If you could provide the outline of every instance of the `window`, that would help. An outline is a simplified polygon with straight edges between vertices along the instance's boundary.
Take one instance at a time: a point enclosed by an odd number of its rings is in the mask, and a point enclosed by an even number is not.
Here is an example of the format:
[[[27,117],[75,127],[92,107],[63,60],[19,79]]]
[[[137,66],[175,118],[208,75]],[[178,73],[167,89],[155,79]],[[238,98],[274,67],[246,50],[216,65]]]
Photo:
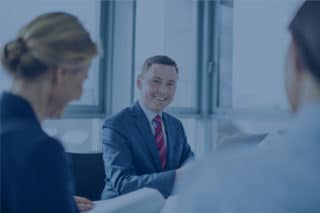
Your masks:
[[[233,53],[233,9],[230,4],[223,4],[217,5],[216,23],[217,27],[217,47],[213,47],[218,49],[216,52],[218,60],[218,74],[216,78],[218,82],[213,82],[217,85],[212,85],[212,89],[217,88],[217,97],[211,100],[212,105],[211,110],[215,106],[218,108],[225,108],[229,109],[232,105],[232,79],[233,57],[232,53]]]
[[[217,116],[219,124],[218,133],[220,135],[224,134],[229,135],[240,133],[249,133],[254,134],[269,133],[269,135],[281,133],[287,129],[291,122],[291,118],[289,115],[289,109],[284,86],[284,76],[283,72],[286,52],[290,38],[287,30],[289,22],[301,1],[299,0],[291,1],[233,1],[233,4],[226,3],[219,5],[219,11],[220,15],[217,21],[220,26],[218,33],[219,44],[218,49],[218,60],[219,64],[218,77],[218,98],[217,103],[213,102],[212,106],[217,108],[213,117]]]
[[[1,47],[6,42],[15,38],[19,29],[38,15],[46,12],[61,11],[68,12],[75,15],[80,19],[92,36],[93,40],[98,41],[100,40],[100,17],[107,18],[100,13],[100,1],[72,0],[49,0],[45,1],[37,0],[29,1],[5,0],[1,4],[0,21],[0,25],[5,27],[6,30],[2,31],[0,38]],[[67,110],[66,117],[80,117],[86,114],[89,114],[94,117],[104,115],[106,110],[105,102],[106,96],[106,85],[104,76],[108,70],[107,59],[105,54],[103,59],[95,58],[90,69],[88,78],[84,85],[83,95],[80,100],[72,102],[71,107]],[[0,74],[0,91],[8,89],[11,81],[2,71]],[[108,35],[102,36],[102,45],[106,43],[105,39],[108,39]],[[103,23],[107,23],[109,20],[103,20]],[[106,14],[109,11],[104,10]],[[7,23],[9,18],[10,24]]]
[[[249,109],[288,110],[288,107],[284,87],[283,71],[286,51],[289,43],[289,34],[287,30],[289,22],[297,6],[297,1],[234,1],[233,45],[233,66],[232,89],[232,104],[234,109]]]
[[[199,74],[201,71],[198,67],[198,53],[199,49],[198,44],[198,2],[191,0],[165,0],[161,1],[149,0],[137,0],[135,11],[136,16],[134,38],[135,38],[134,45],[134,76],[136,77],[141,70],[143,62],[150,56],[162,54],[172,57],[176,62],[180,70],[176,95],[171,107],[181,109],[177,112],[181,112],[186,109],[189,112],[197,113],[198,109],[199,95],[198,97],[199,87]],[[132,79],[133,92],[135,88],[135,91],[132,102],[137,98],[138,94],[135,84],[135,79]]]
[[[101,139],[100,141],[101,122],[100,118],[110,113],[112,84],[111,71],[113,67],[111,66],[112,54],[112,34],[113,4],[111,1],[85,0],[34,0],[30,1],[4,0],[1,2],[0,15],[0,23],[5,29],[0,35],[0,42],[1,46],[6,42],[14,38],[18,30],[25,24],[30,21],[38,15],[45,12],[60,11],[68,12],[75,15],[80,19],[92,36],[93,40],[97,41],[103,50],[101,57],[97,57],[92,64],[89,73],[89,77],[85,83],[82,98],[78,101],[74,101],[65,113],[64,119],[58,120],[48,120],[43,123],[44,129],[51,135],[60,139],[64,145],[67,151],[76,152],[97,152],[101,151]],[[11,81],[7,73],[0,69],[0,91],[6,90],[10,87]]]
[[[207,5],[212,4],[205,1],[183,0],[137,0],[135,1],[115,1],[114,26],[114,44],[113,69],[112,114],[117,112],[133,103],[137,99],[139,94],[135,84],[136,77],[141,70],[142,65],[146,58],[154,55],[163,54],[170,56],[177,62],[180,71],[176,94],[174,102],[169,107],[168,111],[180,118],[184,125],[187,137],[191,147],[196,153],[201,155],[209,150],[205,144],[207,140],[205,132],[206,124],[200,117],[202,103],[202,99],[209,98],[202,93],[204,89],[202,85],[204,69],[207,69],[202,65],[208,63],[202,60],[203,52],[207,52],[208,46],[203,40],[204,35],[208,32],[209,22],[204,23],[205,18],[207,20],[211,12]]]
[[[51,120],[43,122],[44,129],[50,136],[54,137],[59,138],[62,143],[67,151],[80,153],[84,152],[88,153],[100,152],[102,148],[101,139],[101,129],[102,124],[100,119],[63,119],[59,120]]]

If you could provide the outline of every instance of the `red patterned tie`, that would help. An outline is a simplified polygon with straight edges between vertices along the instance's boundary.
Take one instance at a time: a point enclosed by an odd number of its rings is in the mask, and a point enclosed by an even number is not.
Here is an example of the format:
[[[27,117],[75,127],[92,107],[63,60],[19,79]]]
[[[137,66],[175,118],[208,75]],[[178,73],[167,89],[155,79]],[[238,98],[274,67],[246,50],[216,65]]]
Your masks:
[[[153,120],[155,124],[155,139],[157,148],[159,152],[161,163],[162,168],[164,168],[166,164],[166,155],[167,151],[166,144],[165,144],[163,132],[161,118],[158,114]]]

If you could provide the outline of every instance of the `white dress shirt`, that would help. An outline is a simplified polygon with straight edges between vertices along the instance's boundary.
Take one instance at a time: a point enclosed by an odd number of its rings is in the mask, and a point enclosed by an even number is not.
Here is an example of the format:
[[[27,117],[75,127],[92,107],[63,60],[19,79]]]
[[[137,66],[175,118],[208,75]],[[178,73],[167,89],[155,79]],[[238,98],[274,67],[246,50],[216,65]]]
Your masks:
[[[154,121],[152,120],[158,115],[162,116],[161,117],[161,121],[163,134],[164,136],[164,141],[167,148],[167,138],[165,129],[165,125],[163,121],[163,112],[157,113],[153,112],[146,107],[144,105],[141,101],[138,101],[138,102],[147,118],[149,122],[153,135],[155,135],[155,129],[156,125]]]

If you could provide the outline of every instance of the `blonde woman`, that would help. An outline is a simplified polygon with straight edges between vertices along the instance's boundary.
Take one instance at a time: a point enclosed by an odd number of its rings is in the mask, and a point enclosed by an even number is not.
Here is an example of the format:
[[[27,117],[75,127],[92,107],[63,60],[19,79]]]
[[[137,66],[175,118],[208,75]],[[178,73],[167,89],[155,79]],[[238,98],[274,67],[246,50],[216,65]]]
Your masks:
[[[79,212],[73,197],[73,191],[68,162],[61,144],[58,140],[49,136],[41,129],[41,123],[44,119],[59,117],[68,103],[73,100],[81,98],[83,81],[87,78],[89,67],[93,57],[97,54],[96,44],[92,41],[89,34],[75,16],[66,13],[56,12],[41,15],[33,20],[19,31],[17,38],[5,44],[1,50],[1,62],[6,71],[10,73],[13,79],[11,90],[2,94],[0,102],[1,124],[0,128],[1,156],[1,212],[27,212],[38,213]],[[84,198],[76,197],[80,209],[85,209],[91,205],[90,201]]]

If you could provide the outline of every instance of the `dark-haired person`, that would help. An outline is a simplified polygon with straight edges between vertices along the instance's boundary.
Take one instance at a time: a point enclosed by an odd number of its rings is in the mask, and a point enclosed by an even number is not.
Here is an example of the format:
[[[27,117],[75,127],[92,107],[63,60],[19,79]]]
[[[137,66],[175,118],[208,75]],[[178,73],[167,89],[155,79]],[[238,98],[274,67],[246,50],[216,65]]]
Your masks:
[[[53,12],[38,16],[19,31],[17,38],[5,44],[1,51],[1,63],[13,78],[11,90],[0,95],[0,133],[1,155],[1,212],[8,213],[19,213],[23,212],[36,213],[70,213],[79,212],[73,196],[73,187],[68,162],[62,144],[54,138],[47,135],[41,127],[41,122],[47,118],[59,117],[68,103],[73,100],[81,98],[83,81],[87,78],[89,67],[93,57],[97,54],[96,44],[92,41],[89,34],[77,18],[70,14],[59,12]],[[88,209],[92,205],[90,200],[76,196],[78,207],[82,210]]]
[[[320,172],[319,168],[320,156],[320,21],[320,1],[305,1],[296,14],[290,24],[289,29],[292,39],[288,49],[287,62],[285,73],[285,84],[291,108],[296,116],[295,122],[285,135],[262,149],[241,151],[226,152],[209,159],[193,173],[197,174],[188,184],[175,212],[193,213],[204,212],[227,213],[300,213],[304,212],[313,213],[320,212]]]
[[[183,169],[178,170],[189,160],[193,158],[193,154],[187,142],[185,133],[181,122],[176,118],[164,111],[167,106],[172,102],[175,94],[178,78],[178,69],[175,61],[166,56],[153,56],[146,60],[136,82],[137,86],[140,91],[140,96],[138,101],[133,105],[127,108],[107,119],[104,123],[102,133],[102,139],[104,156],[106,179],[106,183],[105,188],[102,194],[102,199],[106,199],[118,196],[145,187],[150,187],[159,190],[166,197],[170,196],[177,175],[181,174]]]

